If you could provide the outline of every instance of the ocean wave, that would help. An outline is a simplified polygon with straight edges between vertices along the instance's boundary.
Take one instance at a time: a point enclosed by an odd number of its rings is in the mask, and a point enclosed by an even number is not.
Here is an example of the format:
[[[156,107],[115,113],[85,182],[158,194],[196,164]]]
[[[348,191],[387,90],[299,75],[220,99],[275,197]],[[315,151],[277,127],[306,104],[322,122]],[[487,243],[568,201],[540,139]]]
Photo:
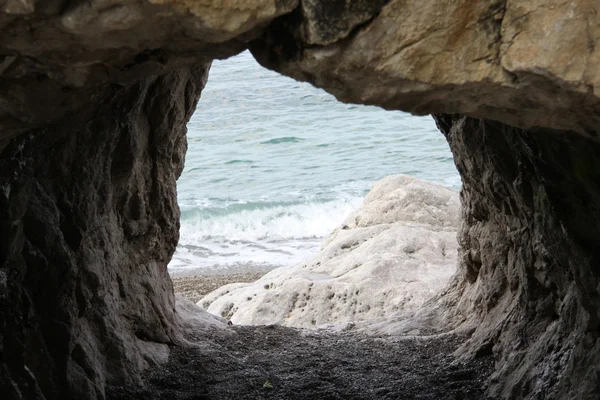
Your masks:
[[[235,160],[231,160],[224,163],[225,165],[238,164],[251,164],[254,162],[250,160],[245,160],[233,159]]]
[[[351,212],[360,204],[362,198],[353,197],[332,201],[297,204],[281,202],[253,202],[230,204],[226,207],[196,207],[183,212],[182,217],[180,245],[200,245],[205,242],[220,239],[229,242],[237,241],[254,242],[317,238],[323,237],[331,231]]]
[[[291,136],[293,137],[284,137],[276,138],[259,143],[262,144],[271,144],[290,143],[295,143],[300,142],[305,140],[305,139]]]
[[[169,266],[171,273],[178,274],[198,273],[205,274],[231,272],[265,271],[283,265],[292,265],[302,261],[318,251],[322,238],[331,232],[351,212],[361,203],[363,197],[345,197],[329,201],[296,203],[286,202],[245,202],[240,200],[211,198],[198,201],[197,205],[189,208],[182,213],[179,245]]]

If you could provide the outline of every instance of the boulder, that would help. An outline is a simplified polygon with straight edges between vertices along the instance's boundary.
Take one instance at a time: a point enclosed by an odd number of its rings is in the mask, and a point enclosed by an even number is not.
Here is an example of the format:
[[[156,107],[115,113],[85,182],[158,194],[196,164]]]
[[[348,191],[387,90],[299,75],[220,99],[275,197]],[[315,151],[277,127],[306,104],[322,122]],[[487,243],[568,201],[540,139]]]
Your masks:
[[[278,324],[296,327],[309,328],[326,324],[342,325],[359,321],[382,321],[397,311],[414,311],[445,286],[456,268],[457,252],[456,230],[459,211],[458,194],[449,189],[406,176],[390,176],[374,184],[361,206],[324,240],[321,251],[309,260],[291,267],[282,267],[272,271],[254,283],[227,285],[214,291],[196,303],[212,313],[229,319],[235,324]]]

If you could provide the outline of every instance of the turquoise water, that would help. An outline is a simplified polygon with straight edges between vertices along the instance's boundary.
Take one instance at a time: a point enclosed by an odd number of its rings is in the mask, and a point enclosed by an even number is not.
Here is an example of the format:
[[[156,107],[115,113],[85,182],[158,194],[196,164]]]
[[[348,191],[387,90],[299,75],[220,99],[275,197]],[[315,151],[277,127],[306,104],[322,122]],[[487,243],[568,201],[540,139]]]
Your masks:
[[[180,244],[169,269],[174,274],[199,272],[204,273],[235,272],[266,269],[296,263],[318,251],[322,238],[338,225],[360,202],[375,181],[392,174],[407,174],[458,189],[460,180],[446,142],[430,117],[417,117],[401,112],[392,112],[373,107],[341,104],[332,96],[307,84],[297,82],[260,67],[248,52],[228,60],[215,62],[198,107],[188,126],[188,150],[185,169],[178,183],[178,197],[182,212]]]

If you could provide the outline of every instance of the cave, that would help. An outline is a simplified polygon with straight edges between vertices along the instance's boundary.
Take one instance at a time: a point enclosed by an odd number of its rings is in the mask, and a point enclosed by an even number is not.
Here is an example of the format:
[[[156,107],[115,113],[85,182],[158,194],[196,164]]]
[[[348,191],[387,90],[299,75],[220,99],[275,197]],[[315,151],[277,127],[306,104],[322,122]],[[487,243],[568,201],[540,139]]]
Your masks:
[[[372,105],[424,115],[431,113],[450,146],[463,183],[458,272],[444,291],[400,325],[429,327],[440,333],[458,330],[469,335],[455,354],[462,360],[494,359],[485,394],[491,398],[522,399],[595,398],[600,391],[600,293],[599,248],[600,210],[598,73],[600,20],[596,1],[383,1],[260,0],[244,2],[120,1],[1,0],[0,11],[0,394],[7,399],[114,399],[110,388],[139,386],[143,377],[192,345],[188,334],[192,324],[176,304],[167,268],[179,237],[179,210],[176,199],[176,181],[182,170],[186,151],[186,125],[200,97],[212,60],[230,57],[248,48],[264,67],[324,89],[342,101]]]

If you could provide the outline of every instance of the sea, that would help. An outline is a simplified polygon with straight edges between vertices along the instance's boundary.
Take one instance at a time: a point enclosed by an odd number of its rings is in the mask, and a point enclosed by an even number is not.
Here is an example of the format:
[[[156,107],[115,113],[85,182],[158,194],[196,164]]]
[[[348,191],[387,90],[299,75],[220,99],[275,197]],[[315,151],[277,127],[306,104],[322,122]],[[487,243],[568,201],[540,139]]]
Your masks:
[[[460,180],[447,144],[430,116],[420,117],[397,111],[388,111],[375,107],[341,103],[328,93],[261,67],[250,53],[246,52],[227,60],[214,62],[206,88],[188,125],[188,149],[184,170],[177,185],[181,217],[180,241],[169,267],[170,273],[174,276],[260,272],[300,262],[319,251],[322,239],[341,223],[361,202],[374,182],[391,174],[405,174],[460,190]]]

